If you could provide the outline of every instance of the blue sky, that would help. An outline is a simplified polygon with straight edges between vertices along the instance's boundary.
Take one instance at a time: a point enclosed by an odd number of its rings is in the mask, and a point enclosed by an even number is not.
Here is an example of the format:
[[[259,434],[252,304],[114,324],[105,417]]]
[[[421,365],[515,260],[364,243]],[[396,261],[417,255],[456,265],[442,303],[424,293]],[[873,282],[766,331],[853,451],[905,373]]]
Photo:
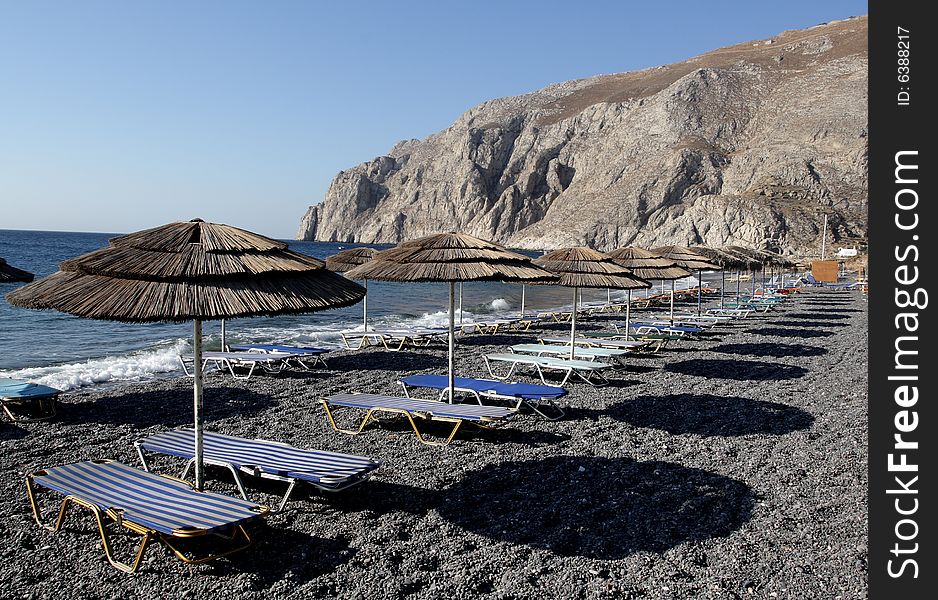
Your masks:
[[[721,2],[503,1],[303,2],[295,1],[19,2],[0,0],[0,228],[125,232],[194,217],[233,224],[276,237],[291,238],[307,205],[320,201],[335,173],[387,152],[399,139],[422,138],[449,125],[460,113],[484,100],[532,91],[550,83],[678,61],[715,48],[867,12],[866,1]]]

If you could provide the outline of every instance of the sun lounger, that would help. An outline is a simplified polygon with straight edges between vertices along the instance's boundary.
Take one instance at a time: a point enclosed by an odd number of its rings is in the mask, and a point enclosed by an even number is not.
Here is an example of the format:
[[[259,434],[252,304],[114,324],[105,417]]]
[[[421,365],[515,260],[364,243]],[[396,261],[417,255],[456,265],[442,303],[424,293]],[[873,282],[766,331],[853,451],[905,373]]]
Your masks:
[[[657,351],[659,345],[658,341],[652,340],[632,340],[605,338],[578,337],[574,339],[574,345],[583,346],[589,348],[604,348],[622,350],[630,352],[650,352]],[[538,338],[542,344],[557,344],[569,347],[570,339],[561,337],[552,338]]]
[[[659,323],[661,324],[642,322],[634,322],[629,325],[639,334],[646,333],[661,332],[687,336],[692,336],[702,332],[701,328],[693,326],[671,325],[668,323]]]
[[[549,356],[565,359],[570,358],[571,349],[569,345],[559,344],[518,344],[508,347],[512,353],[529,354],[537,356]],[[618,348],[580,347],[575,347],[573,351],[574,359],[594,361],[598,359],[610,359],[619,361],[624,367],[623,358],[630,350]]]
[[[58,389],[17,379],[0,378],[0,405],[8,417],[13,421],[23,422],[44,420],[54,417],[56,413],[57,398],[63,392]],[[23,416],[22,408],[32,412],[35,416]]]
[[[427,347],[435,341],[446,341],[448,334],[447,329],[439,329],[424,328],[420,329],[396,329],[364,331],[349,331],[339,332],[346,348],[350,350],[357,350],[370,345],[381,346],[390,351],[399,351],[408,345],[415,347]]]
[[[454,377],[454,391],[469,395],[475,399],[478,404],[483,405],[482,399],[506,400],[515,403],[514,409],[519,410],[523,404],[550,421],[562,418],[565,413],[554,401],[566,395],[567,391],[562,387],[471,378]],[[439,400],[445,402],[449,387],[448,376],[422,374],[404,377],[400,381],[406,397],[410,397],[410,388],[426,388],[440,390]],[[541,409],[545,405],[551,406],[553,415],[549,415]]]
[[[203,359],[202,368],[203,372],[210,363],[220,370],[227,369],[233,378],[244,380],[249,379],[257,367],[261,367],[266,372],[275,374],[280,372],[289,365],[289,361],[303,358],[303,356],[283,353],[255,352],[215,352],[211,351],[202,353]],[[179,360],[186,375],[190,377],[194,377],[194,369],[190,372],[188,364],[193,362],[193,357],[184,357],[179,354]],[[243,375],[237,375],[235,367],[247,369],[247,373]]]
[[[278,353],[291,355],[287,362],[305,370],[309,370],[318,363],[321,363],[323,367],[328,368],[324,355],[330,351],[324,348],[271,344],[245,344],[231,346],[230,350],[236,351]]]
[[[482,427],[500,422],[516,413],[516,409],[494,406],[459,404],[451,404],[446,402],[360,393],[330,395],[322,399],[328,421],[336,431],[354,435],[358,435],[377,413],[385,413],[402,415],[406,418],[420,442],[427,445],[449,445],[456,433],[464,423],[471,423]],[[415,419],[452,423],[453,427],[446,438],[441,442],[427,439],[418,428]],[[362,410],[366,411],[365,416],[356,429],[340,428],[336,423],[333,412],[336,407]]]
[[[612,365],[604,362],[584,360],[571,360],[552,357],[521,354],[496,354],[483,355],[486,366],[491,377],[504,381],[510,378],[515,371],[525,367],[533,367],[537,373],[542,383],[549,385],[544,376],[544,371],[558,371],[564,374],[560,385],[562,386],[575,375],[585,382],[596,387],[608,384],[608,381],[602,373],[603,370],[610,369]],[[493,370],[493,363],[506,363],[510,365],[507,374],[500,376],[496,375]]]
[[[366,457],[316,450],[299,449],[283,443],[259,439],[247,439],[210,432],[203,432],[203,459],[206,464],[220,466],[229,470],[243,498],[249,500],[239,472],[243,472],[261,478],[285,482],[289,484],[276,511],[282,510],[298,482],[303,481],[325,491],[340,491],[367,479],[382,463]],[[194,431],[190,429],[180,429],[156,434],[138,440],[134,443],[146,471],[150,470],[146,452],[168,455],[188,459],[181,476],[185,478],[194,462]]]
[[[61,527],[71,504],[89,509],[95,516],[103,548],[108,561],[119,570],[130,573],[138,569],[149,542],[155,540],[164,544],[179,558],[187,563],[202,563],[242,550],[251,544],[251,539],[245,527],[268,512],[267,507],[233,497],[197,491],[187,482],[146,472],[115,461],[85,461],[39,470],[26,476],[27,493],[36,523],[57,532]],[[114,558],[107,525],[112,522],[142,537],[132,563],[128,564]],[[212,535],[226,541],[229,547],[221,552],[197,557],[186,553],[178,546],[179,541]],[[43,524],[37,488],[43,488],[65,496],[53,525]]]

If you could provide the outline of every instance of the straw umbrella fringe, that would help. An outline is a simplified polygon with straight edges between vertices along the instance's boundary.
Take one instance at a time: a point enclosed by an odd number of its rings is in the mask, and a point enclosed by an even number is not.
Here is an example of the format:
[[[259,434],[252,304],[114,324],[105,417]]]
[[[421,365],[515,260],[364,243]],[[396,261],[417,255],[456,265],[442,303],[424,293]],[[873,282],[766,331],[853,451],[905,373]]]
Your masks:
[[[19,307],[60,310],[80,317],[136,323],[193,321],[194,375],[193,396],[195,439],[195,477],[198,490],[204,487],[202,389],[202,320],[303,313],[355,304],[364,296],[364,288],[327,270],[322,261],[289,250],[284,243],[227,225],[208,223],[196,219],[188,222],[178,222],[111,239],[109,246],[61,263],[59,271],[6,295],[9,302]]]
[[[649,288],[650,283],[632,274],[630,270],[620,265],[608,255],[586,247],[574,247],[555,250],[535,259],[534,263],[543,267],[548,271],[558,276],[557,284],[574,288],[571,322],[570,360],[575,359],[576,319],[578,308],[579,289],[584,287],[618,289]]]
[[[331,256],[326,259],[326,267],[332,271],[339,273],[344,273],[373,259],[379,251],[373,248],[365,247],[348,249]],[[363,299],[363,323],[364,331],[368,332],[368,297],[367,293],[368,283],[368,279],[363,279],[363,286],[365,290],[365,295]]]
[[[513,281],[533,283],[554,281],[555,277],[548,272],[532,264],[529,258],[508,250],[497,244],[464,234],[449,232],[404,242],[393,248],[380,252],[370,261],[349,271],[347,277],[402,282],[446,282],[449,288],[448,311],[448,396],[451,403],[454,397],[455,309],[455,283],[467,281]]]
[[[609,255],[620,265],[629,269],[634,275],[643,279],[676,280],[690,275],[690,271],[678,266],[672,260],[664,258],[647,250],[636,247],[625,247],[611,251]],[[628,293],[626,309],[626,331],[628,335],[630,324],[631,288]],[[672,296],[672,311],[673,315],[673,294]]]
[[[678,266],[690,270],[697,270],[698,274],[698,292],[697,296],[698,316],[701,312],[702,281],[701,276],[702,270],[717,270],[719,267],[706,260],[706,258],[686,247],[676,246],[671,245],[652,249],[651,251],[660,255],[665,258],[673,260]],[[674,320],[673,312],[674,280],[672,280],[671,287],[672,287],[671,312],[670,319],[673,326]]]

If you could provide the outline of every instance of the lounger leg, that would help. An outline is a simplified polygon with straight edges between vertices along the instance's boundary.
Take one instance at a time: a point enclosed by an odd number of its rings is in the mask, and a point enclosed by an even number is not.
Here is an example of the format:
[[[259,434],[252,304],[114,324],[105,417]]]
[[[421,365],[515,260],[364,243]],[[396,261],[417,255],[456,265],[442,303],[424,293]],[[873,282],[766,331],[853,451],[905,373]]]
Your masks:
[[[233,531],[231,536],[219,536],[227,539],[234,543],[239,536],[243,538],[244,542],[225,551],[197,558],[187,555],[181,550],[174,546],[170,536],[160,535],[159,540],[175,554],[179,559],[188,564],[200,564],[224,557],[243,550],[250,546],[253,541],[247,531],[243,526],[239,525]]]
[[[270,512],[277,513],[282,512],[284,508],[297,483],[297,480],[292,480],[289,485],[277,509]]]
[[[376,409],[372,409],[368,410],[364,418],[359,425],[357,429],[345,429],[341,428],[337,425],[330,408],[328,402],[324,401],[322,403],[326,411],[327,418],[334,430],[351,435],[356,435],[362,432],[367,423],[371,420]]]
[[[101,511],[96,506],[88,505],[94,514],[97,522],[105,554],[107,559],[110,564],[122,572],[133,573],[137,571],[145,551],[149,544],[152,538],[152,534],[148,531],[141,534],[142,538],[134,557],[133,563],[129,565],[114,558],[112,548],[106,528],[107,524]]]
[[[555,421],[561,419],[565,416],[565,412],[552,400],[541,399],[536,401],[526,400],[522,401],[536,413],[550,421]],[[551,406],[556,412],[556,416],[550,416],[539,408],[544,404]]]
[[[435,441],[424,438],[417,426],[410,413],[404,413],[420,442],[426,445],[435,446],[445,446],[450,444],[463,422],[462,420],[457,420],[453,428],[445,439],[444,441]]]

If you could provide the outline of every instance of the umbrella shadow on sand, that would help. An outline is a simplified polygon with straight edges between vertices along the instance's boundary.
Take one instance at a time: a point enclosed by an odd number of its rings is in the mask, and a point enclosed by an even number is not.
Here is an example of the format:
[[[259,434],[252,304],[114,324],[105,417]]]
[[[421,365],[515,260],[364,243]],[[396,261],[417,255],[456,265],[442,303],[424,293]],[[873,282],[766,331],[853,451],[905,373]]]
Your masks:
[[[662,430],[674,435],[687,434],[730,437],[757,434],[781,435],[809,428],[815,420],[811,414],[799,408],[779,403],[738,397],[724,397],[712,395],[676,394],[661,396],[643,396],[614,404],[603,412],[612,418],[635,426]]]
[[[254,544],[245,552],[236,553],[225,560],[210,563],[214,575],[236,577],[243,573],[251,573],[257,578],[249,584],[251,589],[260,590],[286,579],[295,585],[304,583],[335,571],[337,567],[350,561],[358,551],[350,545],[350,539],[340,533],[333,538],[321,537],[296,531],[287,524],[282,525],[268,519],[259,524],[252,533]]]
[[[779,337],[813,338],[822,337],[829,337],[835,334],[829,331],[820,331],[801,329],[774,327],[763,327],[761,328],[745,330],[743,333],[755,335],[759,335]]]
[[[759,361],[716,359],[695,359],[668,364],[663,367],[666,371],[715,379],[724,379],[744,381],[759,380],[779,381],[799,378],[804,376],[808,371],[804,367]]]
[[[8,422],[0,422],[0,441],[5,441],[19,439],[27,436],[29,432],[15,424]],[[0,420],[4,417],[0,416]]]
[[[190,388],[183,389],[136,392],[128,392],[99,398],[90,402],[62,403],[59,413],[61,420],[66,423],[130,424],[139,427],[162,426],[167,427],[192,426],[192,392]],[[250,415],[266,409],[278,402],[275,398],[238,387],[206,387],[205,415],[206,421],[218,420],[237,415]]]
[[[825,355],[829,352],[826,348],[799,344],[742,343],[736,344],[727,344],[711,348],[710,350],[728,354],[778,358],[789,357],[809,357]]]
[[[392,352],[382,350],[378,351],[365,352],[329,357],[329,370],[350,371],[367,370],[417,371],[440,368],[446,365],[446,358],[439,355],[413,351],[406,351]]]
[[[438,510],[442,517],[468,531],[497,541],[527,545],[567,557],[575,556],[603,560],[617,560],[637,552],[648,551],[660,553],[684,543],[728,536],[750,519],[755,500],[752,490],[743,482],[711,472],[662,461],[636,461],[625,458],[556,456],[539,460],[502,462],[466,473],[462,479],[442,492]]]
[[[816,312],[801,312],[797,313],[792,313],[787,316],[799,318],[830,320],[845,320],[849,318],[847,315],[827,314]]]

